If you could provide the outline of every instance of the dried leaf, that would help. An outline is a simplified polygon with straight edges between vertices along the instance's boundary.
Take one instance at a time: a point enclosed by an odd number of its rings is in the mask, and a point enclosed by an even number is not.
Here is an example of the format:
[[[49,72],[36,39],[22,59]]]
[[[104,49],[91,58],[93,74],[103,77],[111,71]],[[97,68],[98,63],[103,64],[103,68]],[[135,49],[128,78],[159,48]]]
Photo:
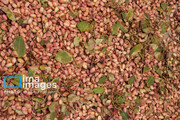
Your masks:
[[[102,43],[103,39],[96,39],[96,44],[98,44]]]
[[[59,102],[52,102],[50,106],[49,107],[49,111],[51,112],[55,112],[56,106],[58,103]]]
[[[72,57],[68,52],[64,51],[61,51],[57,53],[56,56],[56,60],[62,63],[62,64],[66,64],[72,62],[73,61]]]
[[[22,111],[15,108],[13,108],[16,112],[17,113],[20,115],[24,114],[23,113]]]
[[[79,96],[74,95],[76,94],[70,94],[68,97],[68,101],[71,102],[75,102],[79,100],[80,99]]]
[[[115,79],[114,74],[110,73],[108,74],[108,78],[110,81],[114,81]]]
[[[74,40],[74,42],[73,42],[75,46],[79,46],[80,37],[79,39],[79,37],[75,37]]]
[[[95,43],[93,39],[89,39],[88,44],[88,50],[93,50],[95,45]]]
[[[146,27],[148,28],[144,28],[143,30],[144,31],[142,32],[149,33],[153,30],[152,29],[151,27]]]
[[[158,47],[157,44],[150,44],[154,51],[155,50],[156,51]]]

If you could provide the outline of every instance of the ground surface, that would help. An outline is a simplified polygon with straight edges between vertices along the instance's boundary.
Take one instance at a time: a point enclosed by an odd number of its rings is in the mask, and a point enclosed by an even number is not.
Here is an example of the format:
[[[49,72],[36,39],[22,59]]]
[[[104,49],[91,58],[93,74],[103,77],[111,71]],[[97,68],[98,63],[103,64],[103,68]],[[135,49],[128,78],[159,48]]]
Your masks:
[[[180,108],[179,98],[180,94],[179,73],[179,53],[180,49],[179,42],[180,26],[178,21],[180,20],[179,12],[180,8],[178,1],[174,0],[83,0],[0,0],[0,120],[71,120],[132,120],[179,120]],[[53,83],[57,84],[57,87],[43,90],[35,88],[4,88],[4,77],[8,75],[11,76],[19,76],[40,77],[40,82]],[[11,81],[7,79],[7,86],[19,86],[19,78]]]

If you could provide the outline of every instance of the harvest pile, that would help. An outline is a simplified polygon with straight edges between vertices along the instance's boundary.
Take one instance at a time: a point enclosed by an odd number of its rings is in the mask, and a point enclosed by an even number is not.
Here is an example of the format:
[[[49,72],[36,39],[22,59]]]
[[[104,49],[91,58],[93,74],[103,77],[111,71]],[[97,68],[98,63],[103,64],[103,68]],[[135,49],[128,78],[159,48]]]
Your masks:
[[[179,14],[180,6],[177,0],[0,0],[0,120],[141,120],[155,120],[178,120],[180,112],[179,95],[180,97],[179,68],[179,53],[180,49],[179,42],[180,27],[179,22],[180,18]],[[4,77],[8,75],[11,76],[28,76],[39,77],[41,82],[57,83],[57,88],[46,88],[46,94],[43,90],[27,88],[4,88]],[[17,78],[7,83],[10,86],[18,86],[19,82]],[[6,93],[7,90],[18,90],[20,92]]]

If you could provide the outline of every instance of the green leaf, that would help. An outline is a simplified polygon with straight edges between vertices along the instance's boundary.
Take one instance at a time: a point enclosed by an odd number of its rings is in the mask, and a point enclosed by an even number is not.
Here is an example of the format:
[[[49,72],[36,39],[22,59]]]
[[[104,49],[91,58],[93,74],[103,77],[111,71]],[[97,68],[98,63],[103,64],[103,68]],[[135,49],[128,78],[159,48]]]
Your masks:
[[[138,97],[134,100],[136,102],[134,103],[140,104],[140,99]]]
[[[41,65],[40,68],[40,70],[45,70],[45,67],[47,67],[47,65]]]
[[[117,35],[118,33],[119,28],[120,29],[124,32],[125,32],[125,33],[129,31],[125,28],[124,27],[119,21],[117,23],[112,26],[112,34]]]
[[[157,9],[161,14],[163,11],[164,10],[160,7],[157,7]]]
[[[131,19],[133,15],[134,9],[131,8],[128,12],[126,16],[128,21],[129,20]]]
[[[153,44],[160,44],[161,42],[160,38],[156,35],[152,35],[154,36],[151,36],[151,40]]]
[[[122,1],[120,0],[118,0],[117,4],[121,4]]]
[[[150,70],[150,68],[145,66],[144,65],[143,72],[144,74],[145,72]]]
[[[74,40],[74,42],[73,42],[75,46],[79,46],[80,37],[79,39],[79,37],[75,37]]]
[[[22,25],[24,21],[23,19],[20,19],[18,22],[19,25]]]
[[[161,58],[158,56],[162,53],[158,52],[155,52],[154,54],[156,58]]]
[[[109,37],[108,40],[108,45],[111,45],[112,43],[112,37]]]
[[[116,103],[124,103],[126,100],[126,96],[122,95],[124,96],[121,96],[116,99]]]
[[[148,108],[145,113],[147,115],[149,112]]]
[[[131,49],[130,54],[131,55],[137,55],[138,51],[139,53],[143,47],[142,44],[139,44],[135,46]]]
[[[149,21],[145,20],[144,19],[141,23],[141,25],[143,29],[148,27],[149,25]]]
[[[47,1],[49,0],[40,0],[42,7],[44,8],[48,6]]]
[[[55,112],[56,106],[57,104],[58,106],[58,102],[52,102],[50,106],[49,107],[49,111],[51,112]]]
[[[122,117],[124,120],[128,120],[129,116],[127,112],[126,113],[121,111],[120,112],[120,113]]]
[[[33,97],[32,99],[35,101],[39,102],[43,102],[43,99],[39,97]]]
[[[125,5],[127,6],[129,4],[129,0],[125,0]]]
[[[100,94],[104,92],[104,88],[100,87],[95,87],[93,90],[93,92],[99,94],[100,92]]]
[[[93,21],[90,25],[87,21],[81,21],[83,22],[79,22],[77,25],[77,28],[82,32],[86,31],[90,31],[92,28],[92,26],[94,22]]]
[[[166,3],[161,3],[162,8],[165,9],[167,8],[168,4]]]
[[[172,7],[168,6],[167,8],[168,16],[170,13],[171,15]]]
[[[58,83],[59,82],[59,78],[56,78],[52,80],[52,83]]]
[[[22,111],[15,108],[12,109],[16,111],[15,112],[19,114],[20,115],[24,114],[23,113]]]
[[[65,113],[66,111],[66,106],[64,105],[62,105],[61,110],[61,112]]]
[[[129,31],[119,22],[120,28],[122,31],[126,33],[127,32]]]
[[[30,77],[34,76],[34,74],[32,70],[31,69],[30,67],[28,70],[28,76]]]
[[[9,107],[10,103],[9,101],[5,101],[5,105],[4,103],[5,108]]]
[[[167,27],[165,23],[163,22],[161,25],[161,30],[162,28],[161,33],[165,33],[167,29]]]
[[[172,66],[168,65],[169,70],[173,71],[171,70],[173,69]]]
[[[51,38],[50,36],[46,42],[43,41],[45,40],[41,40],[40,45],[43,46],[47,44],[49,41],[50,43]]]
[[[70,16],[74,18],[77,16],[77,13],[73,12],[75,13],[69,13]]]
[[[154,77],[152,76],[148,76],[148,78],[146,82],[148,87],[152,85],[153,85],[154,81]]]
[[[154,65],[154,69],[156,73],[160,76],[162,76],[161,70],[155,66]]]
[[[103,84],[105,81],[107,77],[105,76],[101,76],[103,77],[100,77],[98,82],[99,84]]]
[[[14,49],[15,49],[19,56],[20,57],[24,56],[25,54],[25,48],[26,50],[25,45],[23,38],[20,36],[18,37],[17,37],[14,43]]]
[[[133,114],[135,114],[139,112],[139,108],[137,107],[136,107],[133,112]]]
[[[112,27],[112,31],[111,31],[113,35],[117,35],[118,33],[119,27],[120,27],[118,23],[116,25],[115,23]]]
[[[103,48],[101,52],[105,53],[107,50],[107,48]]]
[[[15,21],[15,17],[12,11],[7,7],[2,7],[1,10],[5,12],[7,16],[10,20]]]
[[[73,61],[72,57],[68,52],[64,51],[58,51],[60,52],[56,53],[56,60],[62,63],[62,64],[66,64],[72,62]]]
[[[38,67],[34,66],[32,66],[28,68],[28,75],[29,77],[33,77],[36,73],[38,69]]]
[[[135,77],[131,77],[128,82],[128,84],[133,84],[135,81]]]
[[[44,3],[48,1],[49,0],[40,0],[41,3]]]
[[[144,13],[146,19],[149,19],[149,15],[146,13]]]
[[[50,120],[54,120],[56,116],[56,112],[51,112],[50,115]]]
[[[0,41],[4,40],[3,39],[3,36],[5,32],[3,29],[0,35]]]
[[[159,46],[156,50],[156,52],[163,52],[163,51]]]
[[[106,96],[105,92],[103,95],[102,93],[101,99],[100,97],[101,101],[103,101],[103,98],[104,100]]]

